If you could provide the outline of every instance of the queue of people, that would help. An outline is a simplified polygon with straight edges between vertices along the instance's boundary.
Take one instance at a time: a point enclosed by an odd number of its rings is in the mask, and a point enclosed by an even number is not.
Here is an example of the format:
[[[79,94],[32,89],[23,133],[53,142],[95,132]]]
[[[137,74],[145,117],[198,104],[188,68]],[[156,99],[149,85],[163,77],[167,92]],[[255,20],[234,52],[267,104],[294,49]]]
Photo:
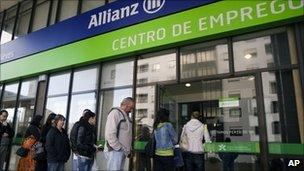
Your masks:
[[[87,109],[84,110],[80,119],[72,127],[69,138],[64,126],[66,120],[63,115],[51,113],[46,120],[45,124],[41,126],[42,115],[35,115],[25,133],[24,140],[20,148],[25,148],[26,153],[19,159],[18,168],[19,171],[45,170],[52,171],[64,171],[65,163],[69,160],[72,150],[72,169],[76,171],[91,171],[97,152],[103,151],[107,162],[106,170],[124,170],[125,160],[132,155],[132,121],[129,114],[134,108],[134,102],[131,96],[123,99],[119,107],[113,107],[108,114],[105,127],[105,143],[104,147],[96,145],[97,136],[96,129],[96,114]],[[177,169],[177,161],[180,166],[184,165],[185,170],[204,170],[204,149],[202,144],[203,140],[206,142],[211,142],[207,126],[199,120],[200,113],[196,111],[192,113],[191,118],[183,127],[180,140],[187,139],[187,144],[186,149],[182,149],[186,152],[183,159],[182,154],[178,154],[181,142],[178,141],[178,136],[172,124],[169,119],[169,110],[161,108],[156,114],[155,121],[153,125],[153,131],[151,135],[148,128],[142,129],[144,133],[139,139],[146,141],[153,139],[154,141],[153,170],[157,171],[166,170],[168,171]],[[6,122],[8,114],[6,110],[0,110],[0,135],[1,141],[0,152],[0,164],[1,170],[7,154],[8,145],[14,135],[14,131],[10,125]],[[145,161],[139,167],[145,170],[151,170],[150,158],[141,152],[141,160]],[[37,158],[37,145],[39,142],[42,147],[43,155]],[[225,155],[221,155],[222,160],[233,158],[233,161],[237,156],[232,157]],[[230,160],[229,168],[233,167]]]

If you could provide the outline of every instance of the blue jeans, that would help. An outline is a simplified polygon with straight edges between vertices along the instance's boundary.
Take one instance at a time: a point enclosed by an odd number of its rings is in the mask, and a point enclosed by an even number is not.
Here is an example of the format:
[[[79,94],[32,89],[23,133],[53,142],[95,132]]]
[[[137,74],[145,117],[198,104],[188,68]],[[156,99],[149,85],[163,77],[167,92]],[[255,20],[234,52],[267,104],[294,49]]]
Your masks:
[[[78,158],[78,170],[81,171],[91,171],[92,169],[92,168],[94,161],[93,159],[85,158],[81,156],[76,157]]]
[[[107,161],[107,170],[123,170],[125,162],[126,157],[123,151],[121,150],[117,151],[113,150],[111,151],[105,152],[105,154]]]
[[[72,170],[75,171],[79,171],[78,168],[78,158],[76,154],[74,152],[72,155]]]
[[[64,171],[64,164],[66,163],[48,163],[48,171]]]

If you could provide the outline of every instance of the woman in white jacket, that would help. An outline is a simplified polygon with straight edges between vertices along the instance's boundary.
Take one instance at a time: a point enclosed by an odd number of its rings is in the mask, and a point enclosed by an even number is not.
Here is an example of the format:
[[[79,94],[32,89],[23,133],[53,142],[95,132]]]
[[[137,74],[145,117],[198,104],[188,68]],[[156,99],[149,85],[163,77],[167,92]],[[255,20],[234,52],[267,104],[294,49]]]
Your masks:
[[[210,136],[208,131],[207,126],[198,120],[201,115],[198,111],[194,111],[191,116],[191,120],[184,125],[181,136],[181,140],[186,140],[187,142],[187,149],[184,149],[187,151],[186,160],[186,170],[191,171],[200,170],[200,171],[204,170],[204,154],[203,139],[205,139],[205,142],[211,142],[210,140]]]

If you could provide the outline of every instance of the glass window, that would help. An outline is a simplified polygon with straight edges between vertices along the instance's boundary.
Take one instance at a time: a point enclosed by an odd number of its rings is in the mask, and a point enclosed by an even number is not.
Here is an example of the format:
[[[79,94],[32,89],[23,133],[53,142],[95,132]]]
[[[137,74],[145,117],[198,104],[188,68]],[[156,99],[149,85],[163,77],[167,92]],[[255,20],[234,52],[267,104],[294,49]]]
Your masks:
[[[1,44],[3,44],[12,40],[13,30],[15,19],[16,15],[17,7],[13,7],[13,8],[7,11],[6,14],[3,27],[1,35]]]
[[[45,110],[45,114],[44,118],[46,119],[50,113],[62,114],[63,115],[66,117],[67,107],[67,100],[68,96],[60,96],[58,97],[51,97],[47,99],[46,109]]]
[[[98,68],[96,67],[95,67],[88,69],[84,69],[77,71],[74,72],[73,83],[73,87],[72,92],[86,91],[91,90],[95,90],[97,87],[98,72]]]
[[[101,95],[100,106],[101,104],[100,110],[98,126],[99,131],[99,139],[105,139],[104,134],[105,129],[105,125],[108,113],[112,107],[119,107],[122,100],[127,97],[132,97],[132,89],[130,88],[126,89],[120,89],[116,90],[102,91]]]
[[[25,131],[28,126],[29,126],[29,122],[30,122],[34,114],[35,102],[36,93],[37,89],[37,80],[31,80],[27,81],[23,81],[21,84],[21,87],[18,104],[18,111],[16,117],[17,117],[16,121],[15,128],[16,137],[19,138],[23,137],[25,135]]]
[[[105,0],[84,0],[86,1],[82,1],[82,13],[83,13],[90,10],[104,5],[105,4]]]
[[[33,20],[33,24],[32,31],[35,31],[40,29],[46,27],[48,16],[49,11],[50,1],[47,1],[43,2],[37,5],[36,8],[35,15]]]
[[[228,45],[225,43],[223,43],[212,42],[207,44],[205,43],[190,46],[182,48],[181,51],[181,77],[182,79],[189,78],[200,77],[204,76],[225,73],[229,73],[229,61],[224,59],[228,58]],[[211,44],[217,44],[215,45],[209,45]]]
[[[234,61],[235,71],[251,70],[254,69],[264,68],[290,64],[290,60],[288,38],[286,32],[281,33],[270,35],[254,38],[243,40],[236,41],[233,43]]]
[[[78,1],[64,0],[62,0],[62,4],[60,12],[60,19],[58,20],[62,21],[66,19],[70,18],[76,15],[77,13]]]
[[[142,56],[142,58],[138,60],[137,82],[140,83],[142,82],[138,80],[147,80],[147,83],[163,81],[168,81],[177,79],[176,78],[176,68],[171,66],[173,61],[175,62],[176,60],[176,54],[175,49],[172,50],[168,50],[155,53],[146,54]]]
[[[15,39],[19,37],[27,34],[28,32],[30,19],[32,8],[31,10],[33,2],[31,1],[23,1],[21,4],[18,18],[17,23],[15,37]]]
[[[229,151],[229,154],[234,154],[238,156],[234,161],[234,168],[237,170],[256,170],[259,166],[259,162],[256,155],[259,151],[254,146],[258,145],[260,138],[257,131],[259,126],[258,117],[254,115],[254,110],[257,106],[255,95],[253,89],[255,89],[255,79],[251,76],[232,78],[239,81],[230,81],[230,79],[226,79],[206,81],[189,82],[187,87],[183,82],[182,84],[168,85],[163,85],[157,92],[159,95],[159,102],[161,107],[164,107],[170,111],[170,122],[172,122],[179,136],[183,127],[191,118],[192,112],[197,111],[202,114],[199,120],[206,124],[212,141],[212,151],[216,149],[216,154],[205,154],[205,169],[212,168],[215,170],[221,170],[222,165],[221,158],[222,151],[225,150]],[[140,109],[140,105],[146,108],[145,106],[149,106],[153,108],[153,104],[145,104],[137,103],[135,108]],[[238,98],[230,98],[230,91],[234,94],[239,93]],[[141,94],[150,91],[148,90],[139,91],[138,87],[136,94]],[[250,149],[247,155],[241,155],[246,149]],[[225,142],[226,138],[230,138],[231,142]],[[141,119],[136,117],[136,121]],[[210,149],[205,146],[206,150]]]
[[[48,92],[48,96],[64,94],[67,94],[69,89],[69,87],[70,73],[65,73],[63,74],[55,75],[50,77],[49,82]]]
[[[18,83],[13,83],[5,85],[4,90],[4,92],[2,102],[2,107],[0,108],[7,110],[9,114],[7,119],[10,124],[14,123],[13,122],[14,115],[16,104],[17,95],[18,91]]]
[[[132,60],[133,61],[127,60],[129,61],[117,61],[108,63],[104,63],[102,67],[102,71],[101,88],[108,88],[112,87],[123,86],[132,85],[133,83],[133,69],[134,61]]]
[[[86,94],[81,94],[73,95],[71,100],[70,111],[69,119],[68,124],[69,131],[67,132],[70,132],[74,123],[78,121],[82,115],[84,109],[89,109],[93,112],[95,112],[96,106],[96,93],[84,93]]]
[[[52,5],[50,22],[50,25],[54,24],[56,21],[55,22],[56,18],[57,8],[58,4],[58,0],[53,0],[52,3],[53,1]]]
[[[303,118],[304,114],[303,101],[303,93],[301,87],[299,71],[297,70],[284,70],[282,71],[270,72],[266,72],[262,73],[263,89],[264,101],[266,120],[268,142],[270,142],[270,146],[269,149],[270,153],[279,153],[273,148],[279,148],[274,146],[271,142],[282,142],[281,146],[282,150],[280,150],[279,154],[284,154],[288,151],[290,152],[290,150],[284,150],[284,149],[289,147],[285,146],[284,143],[292,143],[294,144],[289,144],[291,149],[292,146],[297,146],[294,143],[303,144],[304,127]],[[271,83],[275,83],[273,85],[277,91],[272,91],[269,89],[275,89],[271,86],[268,85]]]

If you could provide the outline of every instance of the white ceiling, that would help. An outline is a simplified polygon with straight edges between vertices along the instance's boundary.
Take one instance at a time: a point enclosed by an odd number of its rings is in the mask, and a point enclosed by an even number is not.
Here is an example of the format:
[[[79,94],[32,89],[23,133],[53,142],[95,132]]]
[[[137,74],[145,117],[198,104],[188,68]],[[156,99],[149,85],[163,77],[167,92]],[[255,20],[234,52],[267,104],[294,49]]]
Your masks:
[[[6,9],[7,9],[12,6],[16,4],[17,4],[18,1],[23,1],[21,0],[0,0],[0,12],[1,12]]]

